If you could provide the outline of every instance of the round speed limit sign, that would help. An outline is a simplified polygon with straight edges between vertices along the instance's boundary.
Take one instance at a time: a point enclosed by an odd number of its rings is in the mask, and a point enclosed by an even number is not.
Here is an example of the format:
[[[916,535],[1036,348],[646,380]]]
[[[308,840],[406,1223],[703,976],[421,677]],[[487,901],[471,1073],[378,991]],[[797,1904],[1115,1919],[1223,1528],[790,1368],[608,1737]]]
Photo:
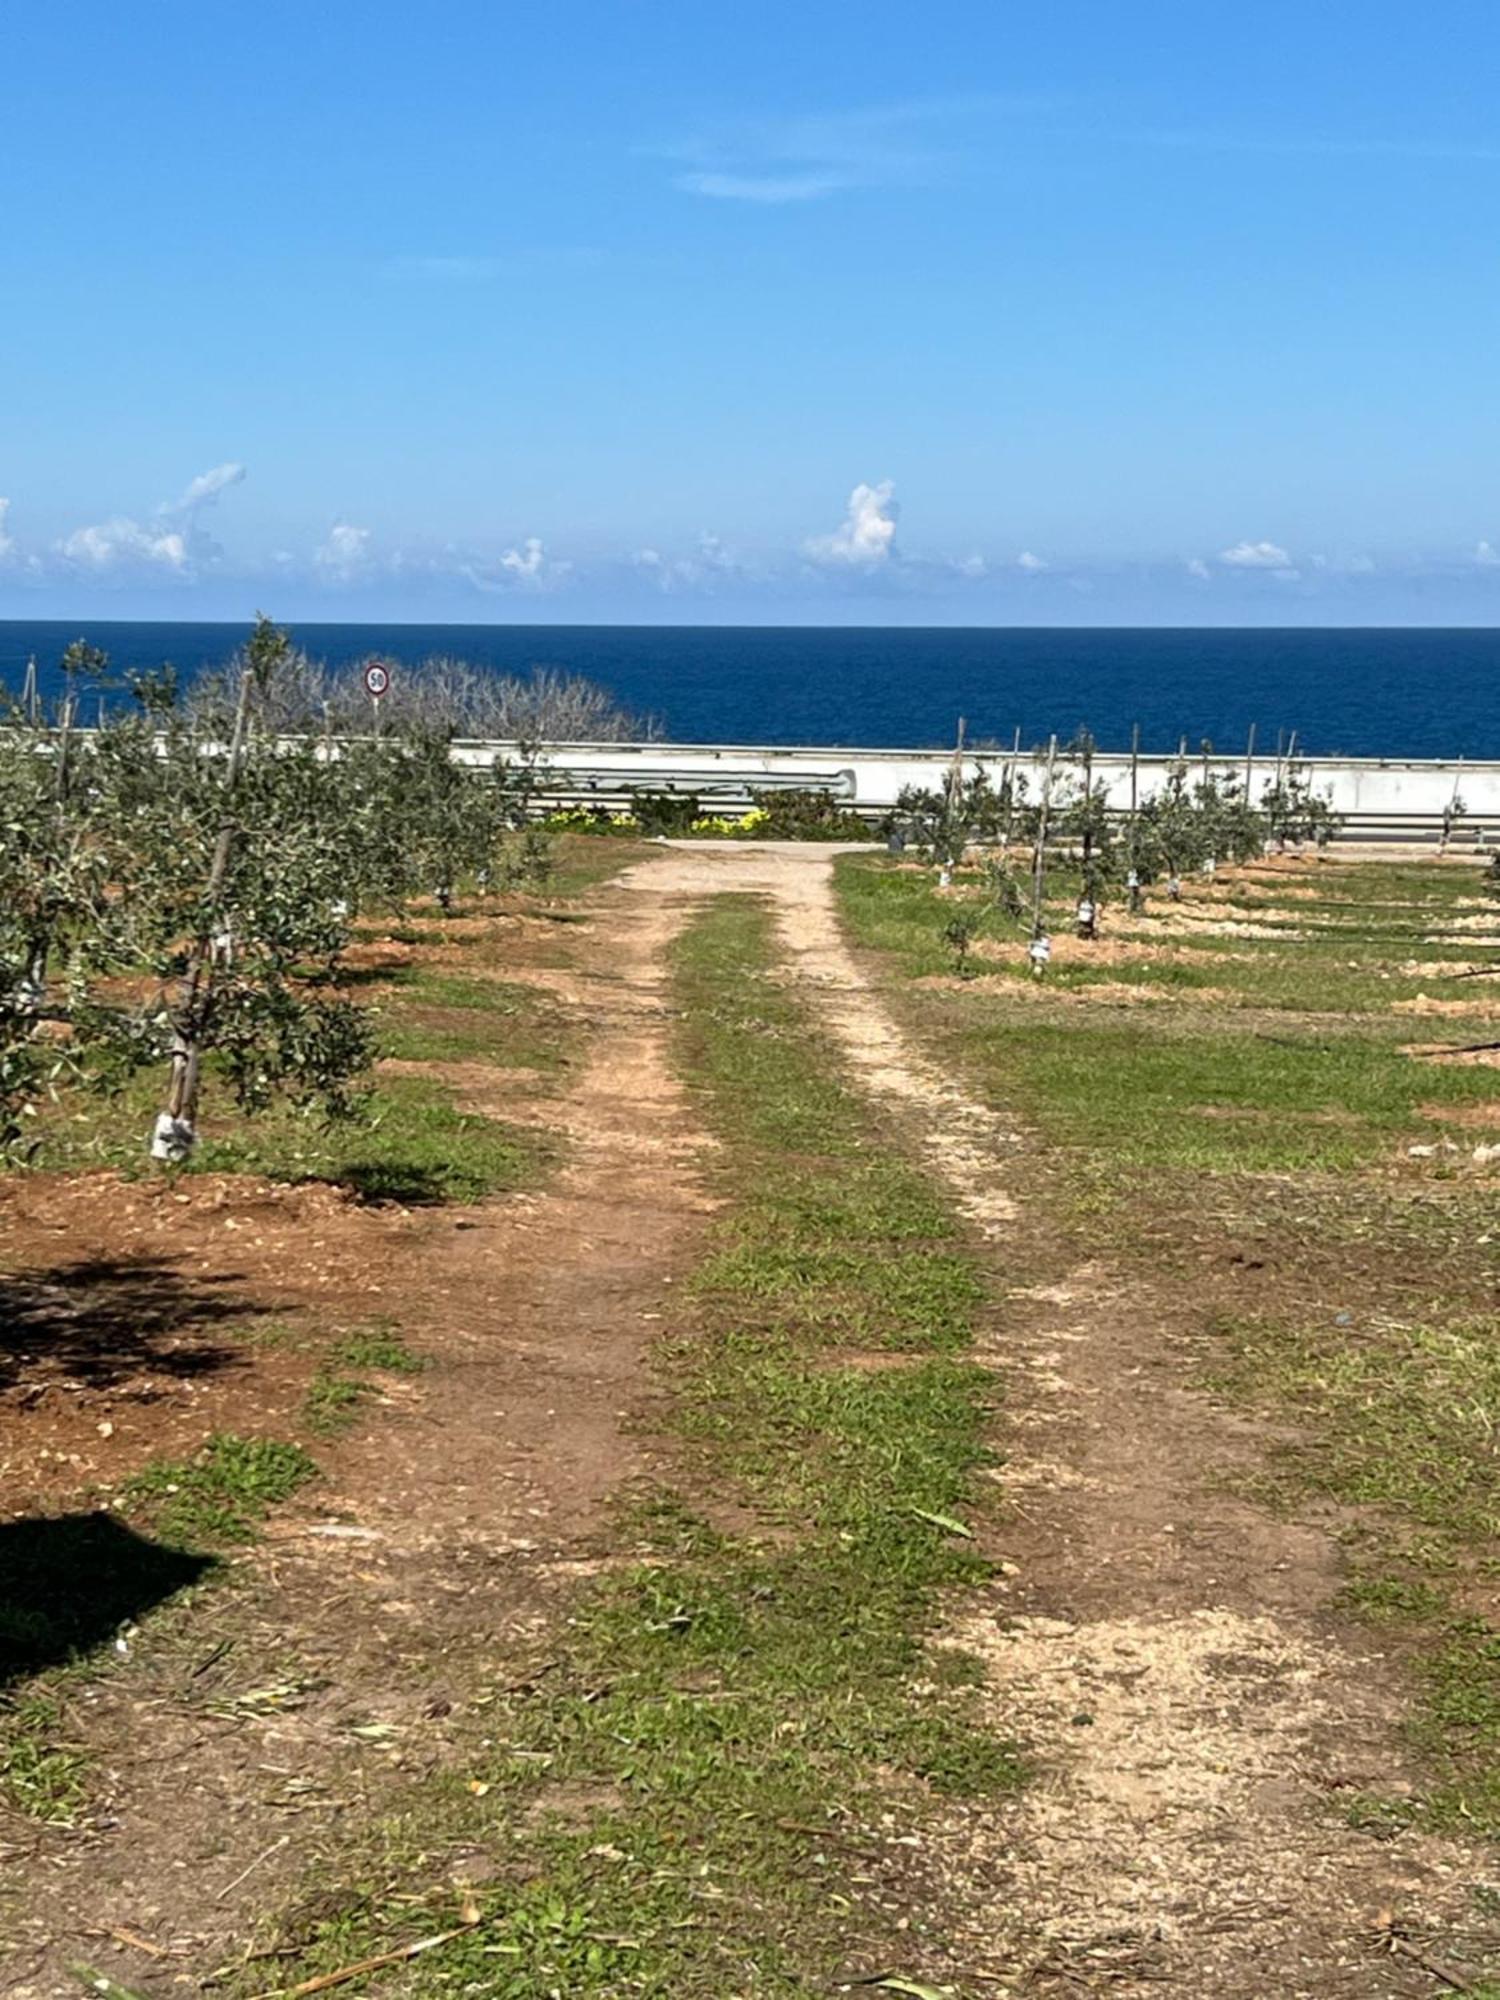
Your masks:
[[[364,674],[364,686],[372,699],[378,700],[388,691],[390,684],[390,673],[386,666],[378,662],[371,662],[366,668]]]

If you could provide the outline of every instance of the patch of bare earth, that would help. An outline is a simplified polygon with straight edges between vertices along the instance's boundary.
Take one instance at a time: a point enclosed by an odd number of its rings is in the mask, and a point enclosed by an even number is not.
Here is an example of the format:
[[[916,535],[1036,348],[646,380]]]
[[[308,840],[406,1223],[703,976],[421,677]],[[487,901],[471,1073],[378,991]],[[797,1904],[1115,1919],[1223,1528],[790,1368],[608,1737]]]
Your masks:
[[[69,1966],[83,1960],[143,1995],[181,1994],[244,1952],[262,1912],[284,1907],[338,1850],[346,1814],[367,1823],[402,1782],[444,1760],[467,1695],[531,1643],[583,1568],[609,1560],[605,1502],[638,1470],[641,1449],[624,1417],[647,1399],[643,1357],[651,1323],[706,1207],[691,1166],[698,1139],[667,1059],[665,948],[686,910],[656,897],[609,898],[596,915],[588,953],[607,976],[577,975],[593,1034],[573,1084],[547,1101],[546,1120],[566,1141],[566,1163],[543,1191],[456,1210],[364,1210],[331,1193],[195,1181],[179,1196],[102,1177],[22,1187],[5,1212],[4,1252],[36,1265],[35,1230],[47,1232],[55,1261],[37,1285],[65,1284],[79,1257],[131,1261],[169,1299],[170,1319],[141,1367],[142,1392],[178,1396],[170,1422],[152,1419],[151,1450],[190,1448],[223,1423],[284,1436],[309,1368],[274,1351],[253,1358],[257,1391],[246,1403],[246,1359],[216,1349],[219,1312],[264,1316],[316,1304],[356,1322],[387,1313],[429,1366],[419,1375],[383,1378],[379,1405],[338,1445],[319,1449],[325,1472],[275,1515],[264,1538],[194,1612],[178,1606],[67,1697],[63,1731],[95,1757],[85,1823],[70,1831],[0,1814],[0,1990],[18,2000],[59,2000],[80,1990]],[[61,1441],[83,1440],[61,1480],[6,1489],[13,1512],[79,1494],[87,1476],[135,1457],[128,1369],[105,1400],[86,1394]],[[41,1402],[78,1396],[84,1363],[64,1350],[43,1368]],[[524,1106],[525,1077],[490,1071],[508,1118]],[[486,1857],[437,1857],[433,1873],[482,1874]]]
[[[1405,1696],[1399,1667],[1331,1610],[1341,1579],[1336,1543],[1320,1526],[1286,1521],[1225,1489],[1261,1464],[1265,1432],[1190,1386],[1193,1364],[1170,1303],[1091,1265],[1058,1284],[1015,1294],[986,1356],[1007,1381],[1007,1425],[1021,1452],[998,1476],[1013,1505],[994,1591],[957,1609],[945,1640],[983,1661],[995,1730],[1026,1745],[1035,1771],[1028,1789],[995,1808],[948,1808],[923,1845],[944,1885],[953,1979],[968,1973],[996,1993],[1182,1994],[1196,2000],[1389,2000],[1433,1992],[1432,1963],[1464,1958],[1489,1857],[1458,1842],[1406,1832],[1386,1843],[1346,1823],[1339,1803],[1366,1789],[1390,1793],[1417,1782],[1398,1732]],[[910,1136],[990,1243],[998,1271],[1042,1221],[1024,1207],[1025,1153],[1016,1134],[912,1048],[837,932],[827,857],[813,849],[674,849],[655,878],[681,894],[744,889],[774,898],[784,942],[858,1078]]]
[[[1067,987],[1022,973],[991,973],[981,975],[985,992],[1002,991],[1005,997],[1023,1002],[1086,1006],[1134,1007],[1155,1004],[1214,1004],[1234,998],[1227,990],[1213,987],[1178,988],[1151,981],[1092,980],[1084,985]],[[954,975],[927,975],[912,982],[920,989],[939,991],[972,991],[973,980]]]

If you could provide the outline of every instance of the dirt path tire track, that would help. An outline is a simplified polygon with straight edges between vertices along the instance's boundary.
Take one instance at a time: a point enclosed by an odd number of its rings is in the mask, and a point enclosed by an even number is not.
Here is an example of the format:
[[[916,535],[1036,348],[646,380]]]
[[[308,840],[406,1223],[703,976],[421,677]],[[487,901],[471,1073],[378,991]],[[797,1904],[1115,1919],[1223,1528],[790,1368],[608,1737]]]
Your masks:
[[[996,1991],[1192,1996],[1192,2000],[1411,2000],[1435,1991],[1434,1975],[1381,1933],[1392,1915],[1419,1955],[1462,1962],[1486,1925],[1472,1895],[1496,1873],[1487,1853],[1412,1832],[1381,1842],[1338,1817],[1339,1796],[1411,1782],[1398,1732],[1402,1683],[1369,1637],[1332,1615],[1341,1570],[1332,1538],[1231,1496],[1224,1475],[1260,1461],[1254,1425],[1190,1387],[1190,1365],[1159,1302],[1102,1268],[1085,1267],[1060,1285],[1010,1291],[1001,1337],[989,1357],[1006,1377],[1009,1428],[1022,1447],[999,1477],[1016,1514],[1002,1535],[1008,1576],[989,1599],[958,1611],[948,1638],[984,1660],[995,1727],[1031,1746],[1036,1778],[1015,1803],[948,1814],[932,1845],[961,1909],[954,1963],[984,1972]],[[957,1205],[986,1240],[1003,1294],[1007,1243],[1041,1222],[1018,1203],[1022,1140],[909,1042],[839,932],[829,849],[681,844],[625,877],[624,889],[691,899],[743,891],[771,898],[790,962],[860,1082],[951,1188]]]

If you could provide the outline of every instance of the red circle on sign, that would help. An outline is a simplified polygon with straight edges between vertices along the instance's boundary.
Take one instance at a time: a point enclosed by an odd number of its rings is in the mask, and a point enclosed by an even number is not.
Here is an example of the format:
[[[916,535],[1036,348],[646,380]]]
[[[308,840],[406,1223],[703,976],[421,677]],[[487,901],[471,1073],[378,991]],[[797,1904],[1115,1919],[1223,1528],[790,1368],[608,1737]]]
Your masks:
[[[390,675],[388,669],[379,662],[373,662],[365,668],[364,683],[367,691],[373,698],[379,698],[388,690],[390,683]]]

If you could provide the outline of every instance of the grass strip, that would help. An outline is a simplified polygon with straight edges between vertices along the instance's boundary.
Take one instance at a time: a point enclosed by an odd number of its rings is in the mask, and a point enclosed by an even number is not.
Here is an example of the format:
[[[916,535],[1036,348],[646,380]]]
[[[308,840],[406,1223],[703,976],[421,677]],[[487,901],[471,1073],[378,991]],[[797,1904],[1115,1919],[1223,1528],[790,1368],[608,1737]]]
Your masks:
[[[413,1792],[340,1884],[317,1892],[339,1908],[304,1932],[297,1977],[326,1973],[436,1928],[453,1904],[412,1894],[453,1853],[487,1856],[486,1882],[470,1889],[479,1918],[403,1973],[402,1993],[547,2000],[554,1994],[799,1997],[852,1970],[900,1967],[916,1978],[947,1962],[922,1867],[921,1830],[940,1798],[1008,1790],[1021,1780],[1015,1752],[982,1726],[974,1701],[975,1663],[925,1643],[944,1592],[979,1579],[985,1564],[957,1527],[971,1511],[994,1378],[963,1356],[981,1290],[942,1201],[881,1133],[776,969],[767,915],[747,899],[722,898],[687,930],[676,957],[681,1067],[720,1146],[709,1169],[725,1206],[707,1255],[660,1348],[681,1445],[673,1468],[623,1523],[634,1558],[579,1600],[532,1669],[490,1692],[472,1761]],[[869,1367],[871,1349],[900,1365]]]

